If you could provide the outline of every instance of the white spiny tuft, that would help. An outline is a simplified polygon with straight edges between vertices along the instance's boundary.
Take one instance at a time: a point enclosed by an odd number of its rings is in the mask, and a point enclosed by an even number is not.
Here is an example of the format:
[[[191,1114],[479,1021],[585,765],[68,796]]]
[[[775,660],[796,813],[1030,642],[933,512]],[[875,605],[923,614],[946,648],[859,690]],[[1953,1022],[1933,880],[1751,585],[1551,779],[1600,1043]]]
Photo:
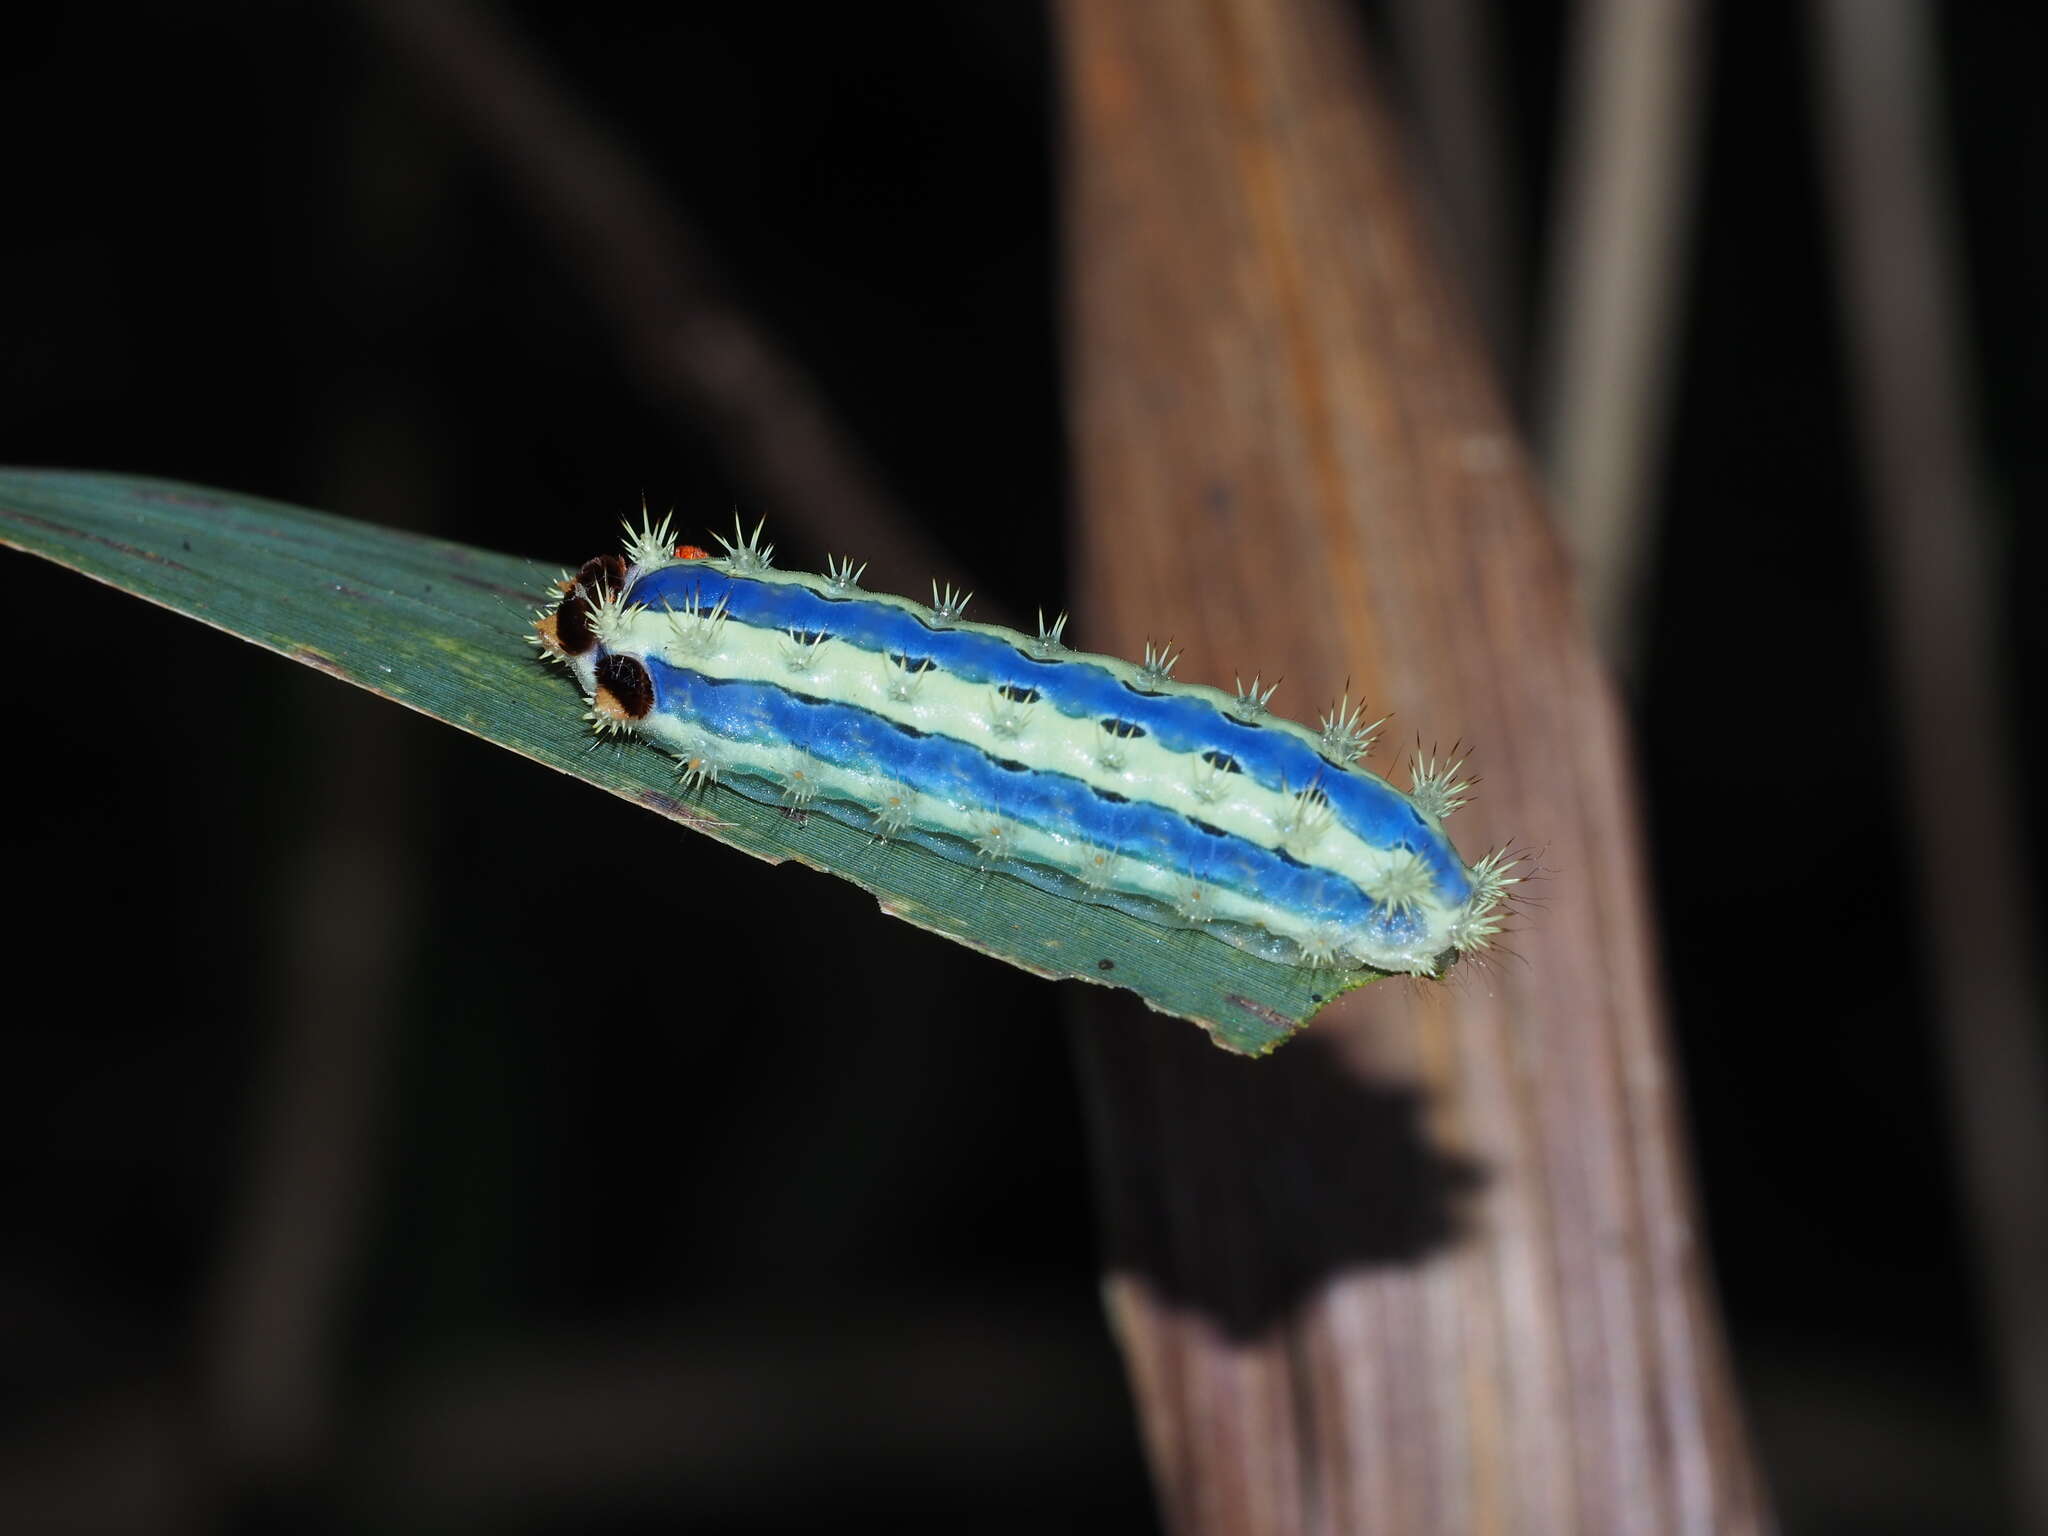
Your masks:
[[[727,563],[732,571],[744,574],[770,569],[775,546],[761,542],[765,526],[765,517],[758,521],[756,528],[751,535],[746,534],[736,513],[735,520],[735,538],[729,541],[722,535],[713,535],[725,549]]]
[[[1014,698],[999,687],[991,690],[989,724],[991,731],[999,737],[1014,738],[1022,735],[1030,720],[1035,706],[1029,696],[1022,699]]]
[[[1347,764],[1365,756],[1370,750],[1378,730],[1388,716],[1369,722],[1365,721],[1366,708],[1362,700],[1356,708],[1352,706],[1347,692],[1342,701],[1321,717],[1318,746],[1330,759]]]
[[[664,517],[658,525],[652,522],[643,496],[643,515],[637,531],[629,519],[624,522],[626,556],[629,563],[644,572],[672,563],[675,544],[672,531],[673,514]]]
[[[1502,903],[1510,887],[1521,884],[1523,877],[1518,871],[1525,865],[1524,855],[1504,847],[1484,855],[1470,870],[1473,891],[1469,909],[1476,914],[1485,914]]]
[[[926,676],[936,669],[936,663],[930,658],[919,658],[915,667],[911,663],[911,659],[900,654],[890,654],[882,658],[886,691],[892,700],[905,703],[914,701]]]
[[[1235,698],[1230,711],[1245,721],[1255,721],[1269,714],[1270,701],[1277,689],[1278,683],[1261,688],[1261,678],[1256,674],[1248,686],[1239,677],[1235,681]]]
[[[692,732],[687,740],[675,749],[679,758],[679,776],[685,791],[700,790],[719,781],[725,761],[719,739],[706,733]]]
[[[815,760],[804,754],[799,754],[794,764],[785,775],[782,787],[782,799],[792,809],[803,810],[818,793],[819,781],[815,768]]]
[[[1529,860],[1527,854],[1504,847],[1486,854],[1469,870],[1473,890],[1463,908],[1451,922],[1448,933],[1449,943],[1462,954],[1482,955],[1502,931],[1514,907],[1509,888],[1522,883]]]
[[[1190,792],[1197,801],[1205,805],[1214,804],[1224,799],[1231,789],[1229,772],[1211,760],[1211,754],[1201,753],[1193,756],[1190,763]]]
[[[788,631],[784,648],[784,663],[788,671],[795,673],[807,673],[814,666],[824,645],[832,636],[824,632],[807,633],[793,625]]]
[[[1316,783],[1292,794],[1275,821],[1276,829],[1280,834],[1283,848],[1298,855],[1313,846],[1330,824],[1334,813],[1327,795]]]
[[[1088,844],[1080,850],[1081,880],[1085,887],[1099,891],[1109,888],[1114,882],[1122,856],[1112,850]]]
[[[1506,914],[1477,907],[1476,898],[1451,923],[1447,932],[1451,946],[1462,954],[1477,954],[1486,950],[1503,927]]]
[[[1448,756],[1440,762],[1434,755],[1425,756],[1418,751],[1410,760],[1410,799],[1426,814],[1441,821],[1469,802],[1469,793],[1477,783],[1477,779],[1462,779],[1458,777],[1467,760],[1461,756]]]
[[[1371,883],[1368,891],[1378,909],[1397,914],[1418,910],[1433,886],[1433,881],[1427,861],[1413,850],[1401,849],[1390,855],[1380,873]]]
[[[707,609],[702,602],[700,591],[693,590],[683,609],[664,606],[676,650],[685,655],[704,656],[717,650],[728,618],[728,595],[722,595],[714,606]]]
[[[1297,941],[1301,950],[1303,963],[1311,969],[1329,968],[1337,964],[1343,938],[1341,930],[1331,923],[1320,923]]]
[[[1028,646],[1033,654],[1043,659],[1066,649],[1063,640],[1063,632],[1068,620],[1068,614],[1062,611],[1048,626],[1042,607],[1037,613],[1037,638]]]
[[[917,792],[905,783],[898,782],[891,785],[880,795],[874,815],[874,829],[878,838],[885,841],[902,832],[914,818],[917,796]]]
[[[1178,914],[1190,923],[1200,926],[1214,920],[1216,913],[1216,892],[1212,886],[1195,879],[1187,879],[1174,894],[1173,904]]]
[[[1104,770],[1121,771],[1126,765],[1127,756],[1126,744],[1142,733],[1142,728],[1131,722],[1113,722],[1111,728],[1105,732],[1096,752],[1096,761]]]
[[[827,585],[834,593],[849,594],[859,589],[860,580],[866,569],[866,561],[856,567],[850,555],[842,560],[827,556]]]
[[[992,862],[1013,858],[1016,840],[1015,829],[1009,821],[999,816],[992,816],[984,822],[974,837],[974,845],[983,862]]]
[[[972,596],[971,592],[958,591],[953,585],[947,584],[941,589],[940,583],[935,579],[932,584],[933,599],[931,609],[934,622],[941,625],[946,625],[961,619]]]
[[[590,724],[596,736],[602,738],[630,733],[634,727],[634,722],[621,716],[615,716],[593,708],[585,712],[583,719]]]
[[[1143,659],[1138,669],[1142,679],[1153,686],[1162,685],[1170,681],[1173,670],[1183,653],[1174,649],[1171,641],[1157,647],[1149,640],[1145,643]]]
[[[591,598],[590,628],[599,643],[609,645],[622,630],[632,616],[644,610],[641,605],[628,605],[624,592],[601,587]]]

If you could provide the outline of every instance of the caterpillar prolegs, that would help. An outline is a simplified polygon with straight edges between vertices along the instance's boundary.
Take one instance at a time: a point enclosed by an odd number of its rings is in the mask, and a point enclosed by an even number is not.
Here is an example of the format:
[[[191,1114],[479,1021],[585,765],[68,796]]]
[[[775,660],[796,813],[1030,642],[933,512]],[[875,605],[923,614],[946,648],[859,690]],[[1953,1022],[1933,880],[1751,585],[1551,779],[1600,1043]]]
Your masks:
[[[636,733],[677,758],[686,787],[720,783],[752,798],[818,812],[885,838],[912,841],[958,863],[999,871],[1073,900],[1111,905],[1163,926],[1194,927],[1277,963],[1434,975],[1499,932],[1515,861],[1498,852],[1467,866],[1443,829],[1470,789],[1459,761],[1415,757],[1406,793],[1358,765],[1379,726],[1346,699],[1311,729],[1269,713],[1272,690],[1257,679],[1231,693],[1174,679],[1175,652],[1149,646],[1140,664],[1066,648],[1063,615],[1033,635],[964,619],[968,595],[935,585],[930,603],[863,591],[854,562],[829,561],[824,576],[776,569],[760,528],[724,541],[721,555],[673,542],[669,522],[627,529],[626,556],[600,555],[555,583],[535,625],[535,644],[574,673],[598,731]]]

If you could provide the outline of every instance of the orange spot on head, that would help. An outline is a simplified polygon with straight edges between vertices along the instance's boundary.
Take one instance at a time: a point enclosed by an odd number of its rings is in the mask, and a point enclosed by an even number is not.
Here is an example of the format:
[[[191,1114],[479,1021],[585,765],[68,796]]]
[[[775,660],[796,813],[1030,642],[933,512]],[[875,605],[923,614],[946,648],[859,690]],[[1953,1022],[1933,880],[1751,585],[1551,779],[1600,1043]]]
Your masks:
[[[675,550],[676,558],[684,560],[703,560],[711,558],[709,552],[701,547],[686,543],[677,546]]]
[[[623,724],[630,722],[632,718],[616,694],[607,686],[599,684],[593,698],[593,710],[606,719]]]
[[[543,647],[552,654],[561,655],[566,654],[561,646],[555,613],[550,612],[535,619],[534,630]]]

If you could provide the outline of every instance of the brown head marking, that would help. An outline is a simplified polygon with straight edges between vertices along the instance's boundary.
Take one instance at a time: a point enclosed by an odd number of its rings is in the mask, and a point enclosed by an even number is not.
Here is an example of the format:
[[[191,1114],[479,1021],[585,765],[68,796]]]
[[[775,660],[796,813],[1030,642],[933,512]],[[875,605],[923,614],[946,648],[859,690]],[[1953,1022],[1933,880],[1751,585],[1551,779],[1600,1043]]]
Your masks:
[[[643,664],[635,657],[609,652],[599,659],[596,668],[596,689],[593,706],[602,714],[617,721],[636,721],[647,715],[653,704],[652,680]]]
[[[592,607],[588,598],[579,590],[565,597],[553,616],[554,640],[557,649],[568,656],[581,656],[597,642],[591,626]]]
[[[577,583],[589,595],[596,597],[604,593],[623,592],[626,582],[626,564],[617,554],[606,554],[591,558],[578,570]]]

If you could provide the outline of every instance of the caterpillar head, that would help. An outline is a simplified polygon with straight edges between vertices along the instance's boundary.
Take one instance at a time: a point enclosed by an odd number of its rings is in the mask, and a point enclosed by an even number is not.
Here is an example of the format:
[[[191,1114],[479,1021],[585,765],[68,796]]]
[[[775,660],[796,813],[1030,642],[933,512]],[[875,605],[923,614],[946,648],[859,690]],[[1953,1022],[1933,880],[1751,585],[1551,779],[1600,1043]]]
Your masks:
[[[586,561],[573,576],[565,576],[552,586],[558,595],[553,607],[536,615],[533,638],[544,656],[569,666],[592,707],[589,717],[601,732],[628,729],[647,714],[653,702],[652,683],[643,664],[631,657],[611,654],[603,648],[607,623],[622,610],[631,572],[619,555],[605,554]]]

